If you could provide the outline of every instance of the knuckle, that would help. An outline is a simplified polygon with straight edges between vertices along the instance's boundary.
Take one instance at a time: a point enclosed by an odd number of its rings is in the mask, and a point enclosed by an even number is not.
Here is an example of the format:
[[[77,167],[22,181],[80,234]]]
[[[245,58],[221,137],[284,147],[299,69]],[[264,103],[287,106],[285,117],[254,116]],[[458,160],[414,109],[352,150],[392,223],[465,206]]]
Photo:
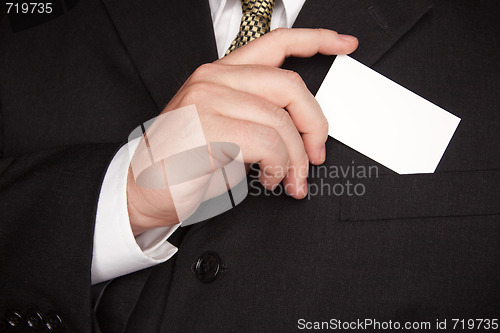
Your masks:
[[[261,142],[266,150],[274,152],[278,150],[280,147],[281,142],[281,138],[279,134],[274,128],[268,127],[263,127],[259,135]]]
[[[337,31],[333,30],[326,29],[322,28],[317,28],[317,31],[322,34],[326,34],[330,33],[331,34],[338,35]]]
[[[287,78],[287,80],[293,84],[296,85],[302,86],[305,84],[302,79],[300,75],[297,72],[289,70],[287,70],[285,71]]]
[[[329,130],[329,123],[325,116],[320,122],[318,126],[321,133],[325,133],[327,134]]]
[[[214,63],[207,63],[198,67],[195,71],[192,76],[193,77],[200,80],[206,79],[211,76],[212,76],[216,69],[219,65]]]
[[[212,89],[210,84],[202,81],[197,81],[199,82],[194,82],[187,86],[184,93],[183,98],[184,102],[188,104],[195,104],[201,100],[205,99],[211,95],[211,91]]]
[[[273,121],[277,129],[285,129],[290,125],[292,121],[290,116],[288,112],[283,109],[279,107],[276,107],[273,112]]]
[[[266,34],[271,38],[277,40],[283,38],[283,34],[285,34],[288,29],[286,28],[278,28],[273,30]]]

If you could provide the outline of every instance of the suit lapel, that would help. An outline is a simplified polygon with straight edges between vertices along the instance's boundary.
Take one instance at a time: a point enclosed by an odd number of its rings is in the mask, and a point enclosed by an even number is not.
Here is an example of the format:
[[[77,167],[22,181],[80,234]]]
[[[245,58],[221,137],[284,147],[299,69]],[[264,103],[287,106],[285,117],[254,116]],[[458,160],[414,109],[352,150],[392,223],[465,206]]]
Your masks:
[[[294,27],[313,28],[327,28],[346,34],[351,34],[357,37],[360,43],[359,47],[351,56],[370,67],[387,52],[405,33],[409,31],[432,6],[432,2],[428,0],[404,1],[370,0],[307,0],[295,22]],[[297,71],[301,75],[311,91],[316,93],[335,57],[329,57],[318,55],[310,59],[288,59],[284,67]]]
[[[179,1],[159,0],[103,0],[109,14],[126,49],[159,110],[164,107],[189,75],[200,65],[217,59],[217,51],[208,1],[202,0]]]
[[[208,1],[202,0],[180,1],[152,0],[135,1],[129,0],[103,0],[104,3],[125,47],[159,110],[163,108],[189,75],[200,65],[217,59],[217,51]],[[397,1],[371,0],[307,0],[293,27],[326,28],[357,36],[361,45],[351,56],[369,66],[373,65],[386,52],[432,7],[431,0]],[[283,67],[296,71],[301,75],[311,91],[316,93],[334,58],[318,55],[309,59],[288,59]]]

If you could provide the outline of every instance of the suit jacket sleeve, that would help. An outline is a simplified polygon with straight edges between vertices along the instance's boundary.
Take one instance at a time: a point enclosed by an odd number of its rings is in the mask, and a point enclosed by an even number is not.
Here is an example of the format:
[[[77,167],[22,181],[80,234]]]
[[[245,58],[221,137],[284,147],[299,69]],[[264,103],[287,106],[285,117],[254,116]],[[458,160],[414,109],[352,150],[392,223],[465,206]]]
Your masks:
[[[66,14],[18,32],[6,16],[0,18],[0,177],[0,324],[6,324],[7,317],[13,310],[22,314],[25,323],[29,311],[39,312],[46,318],[50,312],[60,315],[65,322],[66,332],[88,332],[92,330],[91,271],[93,236],[97,204],[102,181],[112,157],[135,126],[155,115],[157,111],[123,51],[108,19],[103,19],[104,12],[98,1],[88,8],[80,4]],[[106,79],[98,78],[103,66],[108,66],[118,62],[122,68]],[[105,24],[90,32],[82,27],[88,23],[88,18]],[[105,47],[118,52],[110,54],[102,51]]]
[[[117,147],[113,144],[87,144],[75,145],[13,157],[3,156],[1,160],[2,167],[0,180],[0,262],[0,313],[5,317],[14,310],[22,313],[25,318],[29,311],[37,311],[45,316],[52,311],[59,314],[65,322],[71,323],[70,330],[76,332],[90,332],[91,319],[90,274],[92,255],[93,233],[97,201],[102,179],[109,161]]]

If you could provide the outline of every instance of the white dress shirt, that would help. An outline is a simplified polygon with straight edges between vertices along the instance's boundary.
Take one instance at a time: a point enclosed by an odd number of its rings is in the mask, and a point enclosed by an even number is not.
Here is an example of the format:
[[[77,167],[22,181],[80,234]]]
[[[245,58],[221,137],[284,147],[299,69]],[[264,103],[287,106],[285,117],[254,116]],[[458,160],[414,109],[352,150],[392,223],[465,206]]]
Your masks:
[[[131,158],[128,149],[134,151],[138,144],[138,138],[121,148],[114,157],[107,170],[101,189],[98,204],[96,219],[92,265],[92,284],[94,284],[156,265],[169,259],[177,252],[177,248],[165,240],[181,225],[152,229],[135,238],[132,232],[128,215],[126,190],[128,169]],[[209,0],[219,58],[223,57],[239,30],[242,12],[241,0]],[[273,12],[271,23],[271,30],[280,27],[291,27],[306,0],[277,0]]]

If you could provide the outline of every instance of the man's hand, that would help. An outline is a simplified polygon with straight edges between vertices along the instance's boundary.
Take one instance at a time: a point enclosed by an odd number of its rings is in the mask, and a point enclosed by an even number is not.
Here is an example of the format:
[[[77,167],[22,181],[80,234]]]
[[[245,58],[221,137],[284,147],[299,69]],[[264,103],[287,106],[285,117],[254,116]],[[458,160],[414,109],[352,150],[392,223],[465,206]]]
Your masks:
[[[277,29],[236,50],[227,56],[213,63],[200,66],[188,79],[161,114],[195,103],[207,142],[233,142],[241,148],[245,163],[259,162],[261,172],[258,178],[265,188],[272,190],[282,181],[288,194],[299,200],[307,195],[307,171],[309,163],[320,164],[325,161],[325,144],[328,133],[328,123],[319,105],[297,73],[279,68],[287,57],[310,57],[317,53],[328,55],[352,53],[357,47],[359,42],[353,36],[340,35],[333,31],[321,29]],[[127,194],[130,220],[135,236],[151,228],[172,225],[179,223],[169,190],[144,189],[136,184],[131,171],[129,171]]]

